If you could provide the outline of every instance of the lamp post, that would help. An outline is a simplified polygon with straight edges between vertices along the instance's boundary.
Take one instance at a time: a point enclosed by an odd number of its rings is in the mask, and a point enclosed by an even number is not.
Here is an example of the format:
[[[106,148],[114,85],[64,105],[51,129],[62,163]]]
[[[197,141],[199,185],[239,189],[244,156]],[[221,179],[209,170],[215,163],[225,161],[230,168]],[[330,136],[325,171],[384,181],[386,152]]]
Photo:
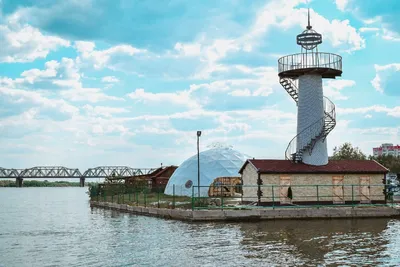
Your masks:
[[[200,166],[199,149],[199,139],[201,135],[201,131],[197,131],[197,159],[198,167],[198,171],[197,175],[198,181],[197,186],[198,184],[198,197],[200,197]]]

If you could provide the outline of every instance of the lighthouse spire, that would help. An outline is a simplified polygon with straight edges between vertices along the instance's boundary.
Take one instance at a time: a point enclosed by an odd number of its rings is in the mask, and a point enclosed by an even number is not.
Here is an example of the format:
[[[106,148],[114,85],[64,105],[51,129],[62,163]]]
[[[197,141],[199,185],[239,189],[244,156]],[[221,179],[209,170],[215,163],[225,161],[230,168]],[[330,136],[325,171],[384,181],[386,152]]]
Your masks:
[[[310,10],[308,7],[308,24],[307,28],[309,31],[312,27],[310,24]]]

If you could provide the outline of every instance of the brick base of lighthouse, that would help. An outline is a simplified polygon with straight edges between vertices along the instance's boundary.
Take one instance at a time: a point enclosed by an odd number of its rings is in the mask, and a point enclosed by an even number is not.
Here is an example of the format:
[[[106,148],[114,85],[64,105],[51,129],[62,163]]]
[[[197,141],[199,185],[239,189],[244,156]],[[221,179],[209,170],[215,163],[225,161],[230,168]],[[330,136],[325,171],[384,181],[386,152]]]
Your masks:
[[[299,77],[298,108],[298,118],[297,131],[298,135],[297,144],[297,151],[305,146],[322,131],[324,124],[324,103],[322,83],[322,75],[303,75]],[[303,152],[303,163],[311,165],[326,165],[328,162],[328,156],[326,138],[323,142],[321,138],[316,143],[311,151],[307,150]]]

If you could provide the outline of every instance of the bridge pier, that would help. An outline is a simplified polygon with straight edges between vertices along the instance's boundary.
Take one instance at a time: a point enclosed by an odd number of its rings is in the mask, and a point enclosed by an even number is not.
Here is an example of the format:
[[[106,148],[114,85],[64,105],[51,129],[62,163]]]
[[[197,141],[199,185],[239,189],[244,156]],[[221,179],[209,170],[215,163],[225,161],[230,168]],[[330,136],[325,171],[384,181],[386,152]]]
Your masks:
[[[80,187],[84,187],[85,185],[85,179],[86,178],[82,177],[80,179]]]
[[[17,179],[16,177],[16,186],[19,187],[23,187],[23,178],[18,177]]]

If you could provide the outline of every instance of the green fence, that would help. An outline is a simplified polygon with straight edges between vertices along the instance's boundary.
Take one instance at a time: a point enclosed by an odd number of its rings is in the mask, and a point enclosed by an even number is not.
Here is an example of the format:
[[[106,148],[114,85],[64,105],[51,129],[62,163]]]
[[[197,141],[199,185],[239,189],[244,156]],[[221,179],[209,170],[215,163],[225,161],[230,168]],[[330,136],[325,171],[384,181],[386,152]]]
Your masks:
[[[342,206],[346,207],[367,206],[386,206],[395,204],[391,186],[382,184],[374,185],[360,185],[360,184],[348,185],[255,185],[236,186],[220,184],[222,185],[214,185],[211,191],[210,186],[192,186],[192,196],[181,196],[182,187],[173,186],[173,195],[164,195],[164,188],[151,188],[145,187],[139,188],[122,185],[114,186],[107,188],[101,188],[92,185],[89,189],[91,200],[106,202],[110,202],[135,206],[165,208],[177,208],[197,210],[198,209],[241,209],[264,208],[282,208],[329,207],[335,207]]]
[[[117,186],[111,186],[108,188],[98,189],[100,188],[90,188],[89,191],[91,200],[103,202],[109,202],[121,204],[128,204],[134,206],[151,207],[164,208],[168,208],[172,209],[179,208],[190,209],[192,205],[191,197],[184,196],[180,196],[175,194],[175,190],[179,191],[177,187],[173,186],[173,195],[168,195],[164,194],[164,187],[154,187],[150,188],[146,187],[139,188],[135,187],[131,187],[123,185]]]
[[[344,185],[338,185],[249,185],[239,186],[226,185],[214,186],[214,190],[210,194],[208,186],[193,186],[192,191],[192,209],[208,209],[273,208],[284,208],[327,207],[348,206],[346,207],[365,206],[380,206],[395,205],[393,194],[391,191],[391,186],[382,184],[374,185],[362,185],[358,184]]]

